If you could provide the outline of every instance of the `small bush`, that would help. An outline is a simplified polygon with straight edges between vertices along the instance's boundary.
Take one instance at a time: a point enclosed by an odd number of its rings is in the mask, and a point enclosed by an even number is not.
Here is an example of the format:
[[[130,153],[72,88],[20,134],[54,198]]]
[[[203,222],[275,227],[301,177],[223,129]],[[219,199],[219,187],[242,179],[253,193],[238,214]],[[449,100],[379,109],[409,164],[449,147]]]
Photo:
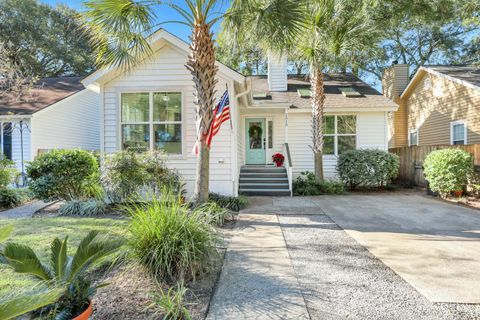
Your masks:
[[[341,194],[345,192],[345,188],[343,183],[335,181],[330,181],[326,180],[319,183],[316,182],[316,178],[314,173],[310,172],[302,172],[300,176],[293,182],[293,190],[295,195],[306,196],[310,196],[326,194]]]
[[[70,215],[93,216],[97,216],[106,214],[106,204],[102,201],[93,199],[84,201],[80,200],[74,200],[67,202],[60,207],[59,212],[60,215],[66,215],[66,216]]]
[[[380,188],[384,187],[394,179],[397,177],[399,168],[399,159],[396,155],[380,150],[371,150],[365,149],[363,150],[354,150],[348,151],[340,155],[338,160],[337,167],[339,178],[352,189],[359,187],[376,187]]]
[[[167,294],[161,291],[161,295],[157,295],[154,300],[154,304],[159,306],[163,313],[163,319],[180,320],[185,320],[192,319],[185,305],[185,297],[188,290],[184,285],[179,283],[176,287],[172,287],[168,289]]]
[[[4,154],[0,154],[0,188],[6,188],[7,186],[11,184],[17,172],[14,161],[11,160],[7,158]]]
[[[31,179],[30,188],[36,197],[45,201],[58,200],[64,200],[69,201],[77,199],[81,199],[89,197],[92,184],[98,184],[98,173],[99,167],[96,159],[90,152],[82,150],[56,150],[42,154],[27,165],[27,175]]]
[[[210,201],[201,205],[195,209],[199,214],[203,216],[207,223],[212,224],[216,226],[223,226],[226,220],[231,220],[233,217],[232,213],[227,209],[222,207],[214,202]]]
[[[22,204],[22,198],[21,194],[14,189],[4,188],[0,188],[0,207],[3,208],[12,208],[18,206]]]
[[[442,195],[445,195],[450,192],[458,190],[463,190],[467,184],[469,178],[473,172],[473,163],[472,156],[468,153],[459,149],[445,149],[434,151],[427,155],[423,165],[424,169],[425,178],[429,181],[429,185],[432,191],[438,192]]]
[[[194,279],[198,272],[203,271],[216,253],[215,245],[216,239],[212,229],[198,211],[190,212],[182,202],[181,196],[162,190],[162,195],[151,202],[130,207],[126,209],[131,216],[129,244],[134,255],[142,265],[146,266],[153,275],[168,281],[179,279]]]
[[[228,209],[237,212],[245,208],[248,204],[248,198],[246,197],[241,195],[237,197],[224,196],[217,193],[210,193],[209,196],[209,201],[217,203],[220,207]]]

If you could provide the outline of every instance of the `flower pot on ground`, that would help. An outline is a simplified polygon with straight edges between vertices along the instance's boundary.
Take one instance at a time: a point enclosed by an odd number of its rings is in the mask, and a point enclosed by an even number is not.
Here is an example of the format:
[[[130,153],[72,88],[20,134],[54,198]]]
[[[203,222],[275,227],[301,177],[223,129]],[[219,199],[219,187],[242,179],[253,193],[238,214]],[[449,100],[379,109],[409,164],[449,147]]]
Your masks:
[[[463,192],[463,190],[454,190],[453,193],[454,196],[458,198],[462,196]]]
[[[276,167],[281,167],[283,165],[285,158],[281,153],[275,153],[272,157],[272,161],[275,163]]]
[[[88,320],[92,314],[93,312],[93,303],[90,299],[89,302],[89,304],[87,308],[79,315],[72,319],[75,320]]]

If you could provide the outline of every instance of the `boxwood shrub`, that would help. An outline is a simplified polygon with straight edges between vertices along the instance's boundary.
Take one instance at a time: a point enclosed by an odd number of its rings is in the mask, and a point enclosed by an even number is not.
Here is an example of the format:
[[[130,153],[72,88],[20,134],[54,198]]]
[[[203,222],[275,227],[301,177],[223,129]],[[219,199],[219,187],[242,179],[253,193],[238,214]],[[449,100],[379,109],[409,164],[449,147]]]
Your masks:
[[[54,200],[64,200],[69,201],[77,199],[90,198],[92,189],[98,189],[91,186],[99,183],[99,167],[96,157],[88,151],[82,150],[55,150],[42,154],[27,165],[27,176],[31,180],[29,185],[31,190],[37,198],[47,201]]]
[[[369,149],[361,149],[348,151],[340,155],[338,160],[337,167],[339,178],[352,189],[359,187],[363,187],[370,188],[374,187],[379,188],[383,188],[395,178],[398,176],[399,168],[399,158],[395,155],[381,150]]]
[[[327,180],[320,182],[316,182],[316,178],[314,173],[310,172],[302,172],[300,176],[293,182],[293,191],[295,195],[306,196],[310,196],[326,194],[341,194],[345,192],[345,187],[343,182],[337,181],[331,181]]]
[[[423,165],[425,177],[429,183],[430,189],[443,195],[456,190],[463,190],[468,183],[469,176],[473,173],[474,169],[472,157],[470,154],[465,151],[458,149],[444,149],[434,151],[427,155]]]

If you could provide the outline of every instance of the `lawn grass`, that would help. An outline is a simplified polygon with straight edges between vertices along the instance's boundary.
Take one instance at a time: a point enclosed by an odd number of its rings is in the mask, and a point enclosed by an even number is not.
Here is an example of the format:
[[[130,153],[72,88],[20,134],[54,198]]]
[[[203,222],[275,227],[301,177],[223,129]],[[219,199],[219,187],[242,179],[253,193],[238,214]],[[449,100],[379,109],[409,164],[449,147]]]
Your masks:
[[[128,220],[124,219],[96,218],[60,217],[53,217],[51,218],[32,218],[5,220],[0,219],[0,226],[13,225],[14,229],[8,241],[10,241],[30,246],[41,258],[45,258],[48,254],[50,249],[50,244],[55,237],[62,239],[66,236],[69,236],[68,244],[69,254],[73,254],[81,239],[91,230],[97,230],[104,234],[117,238],[122,239],[126,238]],[[33,288],[37,282],[24,275],[20,275],[15,273],[5,265],[0,265],[0,296],[9,295],[15,292],[29,290]]]

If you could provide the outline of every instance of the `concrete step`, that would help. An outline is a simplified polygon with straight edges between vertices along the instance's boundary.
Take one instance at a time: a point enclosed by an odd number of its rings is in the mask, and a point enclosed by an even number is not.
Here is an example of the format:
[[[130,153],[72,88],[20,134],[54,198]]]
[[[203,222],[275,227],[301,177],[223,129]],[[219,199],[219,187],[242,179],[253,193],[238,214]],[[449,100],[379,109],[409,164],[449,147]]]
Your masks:
[[[240,173],[286,173],[286,169],[283,167],[242,167],[240,171]]]
[[[240,189],[278,189],[289,190],[289,186],[288,183],[240,183],[239,185]]]
[[[254,173],[248,172],[241,172],[240,175],[240,179],[245,178],[288,178],[287,174],[285,172],[269,173],[264,173],[252,172]]]
[[[248,184],[249,183],[269,183],[267,184],[276,183],[280,183],[282,184],[287,183],[288,185],[288,177],[277,178],[261,177],[248,177],[246,178],[240,178],[239,182],[240,184],[244,183]]]
[[[290,191],[288,190],[268,189],[239,189],[239,193],[243,195],[252,196],[290,196]]]

